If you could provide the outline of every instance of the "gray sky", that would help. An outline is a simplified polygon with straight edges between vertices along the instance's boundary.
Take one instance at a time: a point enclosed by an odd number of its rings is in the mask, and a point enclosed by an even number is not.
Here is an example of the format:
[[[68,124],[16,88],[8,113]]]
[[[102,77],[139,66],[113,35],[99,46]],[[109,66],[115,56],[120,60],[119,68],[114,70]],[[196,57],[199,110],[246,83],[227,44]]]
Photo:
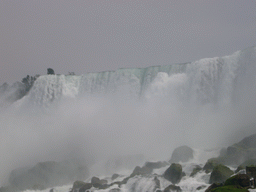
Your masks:
[[[20,80],[27,75],[45,74],[48,67],[53,68],[57,74],[66,74],[71,71],[80,74],[110,70],[115,70],[119,68],[144,67],[155,65],[164,65],[197,60],[201,58],[229,55],[238,50],[256,45],[256,0],[211,0],[178,1],[174,0],[163,1],[141,0],[135,1],[107,0],[103,1],[93,0],[82,1],[60,0],[28,1],[0,0],[0,84],[5,82],[12,83]]]

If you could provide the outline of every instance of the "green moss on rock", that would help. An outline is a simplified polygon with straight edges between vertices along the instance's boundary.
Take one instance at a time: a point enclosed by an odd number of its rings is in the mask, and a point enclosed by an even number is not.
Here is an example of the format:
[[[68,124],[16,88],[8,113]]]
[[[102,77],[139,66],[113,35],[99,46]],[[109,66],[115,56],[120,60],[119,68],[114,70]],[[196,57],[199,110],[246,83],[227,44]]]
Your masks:
[[[221,186],[223,187],[218,187],[214,189],[211,190],[211,192],[250,192],[246,189],[240,188],[237,186]]]
[[[209,183],[215,183],[213,182],[220,183],[221,183],[227,180],[233,173],[234,172],[227,167],[221,164],[219,164],[214,167],[210,177]]]
[[[233,176],[229,178],[225,181],[224,185],[234,185],[244,187],[249,187],[250,185],[250,177],[248,175],[244,174],[240,174]]]
[[[207,171],[205,172],[207,173],[211,172],[215,166],[216,166],[220,163],[218,159],[219,158],[210,158],[212,159],[208,159],[208,160],[205,165],[204,164],[203,170]]]

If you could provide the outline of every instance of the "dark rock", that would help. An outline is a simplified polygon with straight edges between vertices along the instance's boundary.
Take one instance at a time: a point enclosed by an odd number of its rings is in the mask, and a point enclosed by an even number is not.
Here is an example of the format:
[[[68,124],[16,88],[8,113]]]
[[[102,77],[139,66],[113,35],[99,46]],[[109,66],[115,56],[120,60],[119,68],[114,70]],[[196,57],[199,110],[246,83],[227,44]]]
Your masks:
[[[157,162],[146,162],[144,166],[145,167],[147,167],[153,169],[158,169],[166,166],[170,164],[164,161],[162,162],[163,161],[159,161]]]
[[[50,75],[54,75],[55,73],[53,69],[51,68],[47,68],[47,74]]]
[[[215,166],[216,166],[220,163],[218,159],[216,158],[210,158],[212,159],[208,159],[208,160],[205,165],[204,164],[203,170],[207,173],[211,172]]]
[[[87,183],[83,185],[79,190],[79,192],[86,192],[86,190],[91,189],[93,187],[91,183]],[[72,190],[72,192],[78,192],[76,190]]]
[[[182,177],[182,166],[179,164],[177,164],[173,163],[164,173],[164,178],[170,181],[174,184],[175,184],[179,183]]]
[[[153,191],[157,191],[155,190],[160,189],[160,181],[156,176],[154,177],[155,187]]]
[[[71,192],[75,192],[79,191],[80,192],[84,192],[92,187],[92,184],[90,183],[86,183],[82,181],[75,181],[73,184],[73,186]]]
[[[249,177],[256,178],[256,166],[246,166],[246,173]]]
[[[133,173],[129,176],[132,177],[136,175],[140,175],[151,174],[152,173],[152,169],[147,167],[142,167],[142,168],[138,166],[137,165],[133,171]]]
[[[86,184],[85,182],[81,181],[75,181],[73,184],[72,190],[73,189],[78,189],[82,187],[82,186]]]
[[[202,169],[203,168],[198,165],[196,165],[196,166],[191,173],[190,176],[191,177],[195,176],[198,172],[202,170]]]
[[[111,178],[113,180],[114,180],[119,177],[119,174],[113,174]]]
[[[214,167],[210,177],[209,183],[211,184],[216,182],[217,183],[221,183],[225,181],[233,174],[233,171],[231,170],[227,167],[221,164],[218,165]]]
[[[110,189],[109,192],[121,192],[121,189],[117,188],[113,188],[115,189]]]
[[[180,187],[175,185],[169,185],[169,186],[165,188],[163,192],[181,192],[182,191]]]
[[[249,159],[243,162],[243,163],[239,165],[235,171],[235,173],[239,172],[240,170],[245,169],[246,166],[252,166],[256,165],[256,159]]]
[[[242,163],[247,160],[252,159],[256,159],[256,134],[250,136],[245,138],[239,142],[227,148],[227,152],[225,156],[221,157],[220,158],[223,164],[230,165],[235,164],[233,165],[238,165]]]
[[[225,181],[224,185],[238,185],[242,187],[249,187],[250,185],[250,177],[248,175],[244,174],[240,174],[233,176],[229,178]]]
[[[92,177],[91,179],[91,183],[93,186],[94,187],[100,189],[105,189],[109,187],[109,185],[107,185],[107,182],[109,181],[102,179],[102,180],[97,177]]]
[[[186,146],[182,146],[177,148],[173,151],[172,156],[169,162],[171,163],[186,162],[190,160],[191,159],[193,159],[193,151],[190,147]]]
[[[98,184],[96,183],[100,184],[100,179],[97,177],[92,177],[91,180],[92,185],[93,184]]]
[[[242,186],[236,186],[231,185],[227,186],[221,186],[205,192],[249,192],[248,189],[244,188],[240,187]]]
[[[223,186],[223,184],[218,183],[214,183],[210,185],[205,191],[206,192],[211,192],[213,189]]]
[[[196,190],[201,190],[207,187],[204,185],[197,187]]]

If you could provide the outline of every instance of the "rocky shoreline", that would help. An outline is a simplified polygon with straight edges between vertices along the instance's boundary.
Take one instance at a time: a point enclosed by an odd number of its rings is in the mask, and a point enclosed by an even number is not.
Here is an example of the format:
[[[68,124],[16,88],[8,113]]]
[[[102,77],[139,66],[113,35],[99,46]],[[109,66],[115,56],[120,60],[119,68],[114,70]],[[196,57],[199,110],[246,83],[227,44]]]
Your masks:
[[[184,170],[184,165],[193,159],[194,150],[187,146],[182,146],[175,149],[169,161],[147,162],[142,166],[136,166],[128,176],[120,175],[117,173],[113,174],[112,177],[103,179],[94,176],[89,179],[89,169],[84,165],[79,162],[45,162],[39,163],[31,168],[13,170],[9,178],[10,185],[5,187],[0,187],[0,192],[13,192],[27,190],[43,190],[47,188],[52,188],[49,192],[55,192],[54,187],[68,184],[74,182],[70,192],[102,191],[117,192],[122,192],[125,186],[130,186],[130,191],[166,192],[177,191],[175,192],[187,191],[180,185],[182,178],[194,178],[201,174],[207,175],[209,177],[204,177],[205,181],[205,185],[198,186],[191,191],[219,192],[224,191],[247,191],[255,187],[256,161],[256,133],[228,147],[221,149],[218,157],[208,159],[204,165],[193,164],[192,169],[189,175]],[[141,186],[144,180],[148,182],[148,186]],[[157,174],[157,170],[162,170],[163,174]]]

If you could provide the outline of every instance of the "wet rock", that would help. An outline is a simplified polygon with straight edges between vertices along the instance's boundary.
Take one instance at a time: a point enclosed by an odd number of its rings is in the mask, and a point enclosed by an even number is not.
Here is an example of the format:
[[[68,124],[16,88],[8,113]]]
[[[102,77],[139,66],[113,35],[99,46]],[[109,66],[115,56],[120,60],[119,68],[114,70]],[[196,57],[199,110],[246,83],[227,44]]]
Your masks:
[[[114,189],[110,189],[109,192],[121,192],[121,189],[117,188],[112,188]]]
[[[206,173],[208,173],[212,171],[214,167],[218,165],[219,164],[221,163],[219,162],[218,158],[210,158],[212,159],[208,159],[208,160],[204,166],[203,169]]]
[[[202,169],[203,168],[198,165],[196,165],[196,166],[191,173],[190,176],[191,177],[195,176],[198,172],[202,170]]]
[[[212,174],[211,172],[209,183],[211,184],[214,183],[221,183],[227,180],[234,172],[227,167],[221,164],[218,165],[213,168]]]
[[[210,185],[205,191],[206,192],[211,192],[213,189],[223,186],[223,184],[218,183],[214,183]]]
[[[173,163],[164,173],[164,178],[170,181],[174,184],[175,184],[179,183],[182,177],[182,166],[179,164],[177,164]]]
[[[157,191],[155,190],[160,189],[160,181],[155,175],[154,180],[155,183],[155,187],[154,191]]]
[[[193,159],[193,151],[190,147],[186,146],[182,146],[177,148],[173,151],[171,158],[169,162],[172,163],[186,162],[190,160],[191,159]]]
[[[113,180],[114,180],[119,177],[119,174],[113,174],[111,178]]]
[[[240,174],[233,176],[229,178],[225,181],[224,185],[238,185],[242,187],[249,187],[250,185],[250,177],[248,175],[244,174]]]
[[[96,183],[100,184],[100,179],[97,177],[92,177],[91,180],[91,184],[98,184]]]
[[[243,162],[243,163],[239,165],[235,171],[235,173],[239,172],[241,170],[246,168],[246,166],[249,166],[256,165],[256,159],[249,159]]]
[[[142,167],[136,166],[131,175],[129,176],[132,177],[136,175],[140,175],[151,174],[152,173],[152,169],[147,167]]]
[[[204,185],[197,187],[196,190],[201,190],[207,187]]]
[[[83,192],[85,192],[93,187],[91,183],[87,183],[85,184],[80,188],[78,192]],[[76,190],[71,191],[73,192],[77,192]]]
[[[165,188],[163,192],[181,192],[182,191],[180,187],[175,185],[169,185],[169,186]]]

